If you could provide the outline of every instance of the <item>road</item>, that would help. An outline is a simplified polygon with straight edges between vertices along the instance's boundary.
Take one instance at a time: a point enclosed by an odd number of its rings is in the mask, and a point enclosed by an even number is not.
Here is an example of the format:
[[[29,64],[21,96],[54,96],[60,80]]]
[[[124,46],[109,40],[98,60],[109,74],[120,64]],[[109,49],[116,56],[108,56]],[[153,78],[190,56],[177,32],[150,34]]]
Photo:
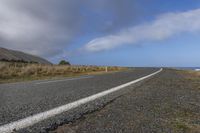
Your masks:
[[[200,76],[186,72],[182,71],[170,70],[166,69],[152,78],[147,80],[138,86],[132,86],[127,87],[127,92],[102,108],[91,113],[86,114],[79,119],[72,122],[62,125],[55,130],[50,133],[200,133]]]
[[[1,84],[0,87],[0,126],[31,116],[66,104],[98,93],[109,89],[126,83],[137,79],[158,71],[160,69],[146,68],[138,68],[131,71],[113,73],[109,74],[96,75],[90,76],[84,76],[75,78],[71,78],[56,80],[45,80],[28,82],[7,84]],[[20,132],[35,132],[41,128],[37,125],[37,129],[24,130]],[[83,112],[83,109],[78,110]],[[111,101],[114,97],[110,98]],[[66,117],[65,115],[61,117]]]

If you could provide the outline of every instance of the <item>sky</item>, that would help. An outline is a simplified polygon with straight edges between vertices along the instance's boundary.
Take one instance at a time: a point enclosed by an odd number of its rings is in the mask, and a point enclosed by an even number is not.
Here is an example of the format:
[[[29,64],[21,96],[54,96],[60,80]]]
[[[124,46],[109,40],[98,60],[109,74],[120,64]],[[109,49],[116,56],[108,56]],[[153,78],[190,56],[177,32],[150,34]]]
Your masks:
[[[69,60],[71,64],[84,65],[101,65],[124,66],[150,67],[154,66],[161,67],[200,67],[200,61],[200,0],[83,0],[14,0],[0,0],[0,47],[16,50],[18,50],[43,57],[54,63],[58,63],[62,59]]]

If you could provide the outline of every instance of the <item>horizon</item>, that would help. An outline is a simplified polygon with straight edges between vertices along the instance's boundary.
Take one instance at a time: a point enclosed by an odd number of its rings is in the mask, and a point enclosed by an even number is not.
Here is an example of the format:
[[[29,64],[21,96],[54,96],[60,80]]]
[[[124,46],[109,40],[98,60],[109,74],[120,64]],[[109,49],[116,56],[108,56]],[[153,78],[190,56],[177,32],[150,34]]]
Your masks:
[[[64,59],[75,65],[89,65],[112,66],[143,67],[193,67],[200,68],[200,45],[200,41],[199,37],[200,33],[200,1],[192,0],[181,0],[173,1],[153,0],[148,1],[146,0],[135,1],[129,0],[113,0],[109,1],[103,0],[95,0],[97,1],[87,0],[84,2],[78,1],[67,1],[63,0],[59,1],[47,0],[41,1],[37,0],[33,1],[19,0],[14,1],[10,0],[2,0],[0,3],[0,38],[1,40],[0,47],[20,51],[45,58],[55,64]]]

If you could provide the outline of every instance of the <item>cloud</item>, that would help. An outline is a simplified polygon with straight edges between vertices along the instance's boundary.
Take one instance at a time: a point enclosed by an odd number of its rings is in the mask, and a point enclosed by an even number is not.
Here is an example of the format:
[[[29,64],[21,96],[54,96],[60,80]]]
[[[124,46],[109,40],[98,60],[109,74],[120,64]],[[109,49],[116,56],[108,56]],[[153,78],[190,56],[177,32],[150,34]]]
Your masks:
[[[53,0],[35,0],[31,1],[23,0],[1,0],[0,5],[0,46],[3,47],[20,50],[30,53],[47,57],[51,57],[56,55],[62,53],[64,47],[68,45],[71,41],[77,32],[81,22],[81,16],[76,8],[79,8],[77,3],[72,1],[71,2],[63,0],[60,0],[60,2]]]
[[[136,10],[132,8],[132,0],[123,0],[123,2],[120,0],[94,0],[85,0],[84,2],[81,0],[61,0],[57,1],[53,0],[0,0],[0,47],[14,49],[49,58],[62,56],[66,52],[65,48],[78,38],[82,37],[86,34],[91,34],[96,33],[105,34],[114,32],[116,29],[124,27],[132,22],[131,20],[135,20],[134,15],[130,19],[130,13]]]
[[[84,49],[87,51],[93,52],[112,49],[126,44],[133,44],[131,45],[137,44],[141,42],[154,41],[160,41],[168,38],[177,34],[183,33],[186,32],[199,32],[200,30],[200,9],[194,9],[196,10],[192,10],[184,12],[169,13],[158,16],[153,22],[148,23],[128,28],[124,29],[117,33],[98,38],[95,38],[85,45]]]

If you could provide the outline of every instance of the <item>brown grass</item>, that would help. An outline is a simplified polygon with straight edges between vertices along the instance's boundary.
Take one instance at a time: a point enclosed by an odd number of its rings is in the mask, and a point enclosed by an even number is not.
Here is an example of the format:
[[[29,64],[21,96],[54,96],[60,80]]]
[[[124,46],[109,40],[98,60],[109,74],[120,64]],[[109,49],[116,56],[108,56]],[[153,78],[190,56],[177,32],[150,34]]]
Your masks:
[[[185,70],[184,71],[183,70],[179,71],[176,71],[180,74],[190,82],[193,84],[193,88],[199,90],[200,90],[200,83],[199,85],[200,81],[200,71]]]
[[[48,65],[34,64],[20,63],[16,63],[0,62],[0,83],[12,82],[28,80],[41,79],[53,78],[64,77],[77,76],[79,75],[103,73],[105,72],[105,66],[74,66],[54,65]],[[108,72],[121,71],[125,70],[128,68],[120,67],[108,67]]]

